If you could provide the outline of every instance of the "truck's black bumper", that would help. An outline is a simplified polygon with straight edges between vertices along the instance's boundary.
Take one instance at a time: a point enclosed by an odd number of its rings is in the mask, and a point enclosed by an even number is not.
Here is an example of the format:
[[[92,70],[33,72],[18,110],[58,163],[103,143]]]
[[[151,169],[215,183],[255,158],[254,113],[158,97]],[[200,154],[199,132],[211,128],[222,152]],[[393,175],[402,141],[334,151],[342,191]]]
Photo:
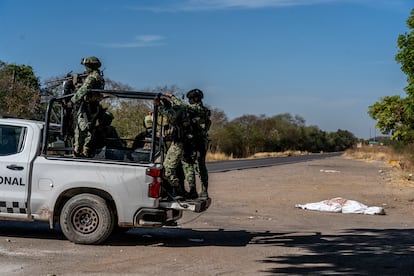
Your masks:
[[[160,201],[159,206],[162,208],[179,210],[188,211],[192,211],[198,213],[202,212],[208,209],[211,204],[211,198],[206,198],[208,199],[196,199],[192,200],[174,201]]]

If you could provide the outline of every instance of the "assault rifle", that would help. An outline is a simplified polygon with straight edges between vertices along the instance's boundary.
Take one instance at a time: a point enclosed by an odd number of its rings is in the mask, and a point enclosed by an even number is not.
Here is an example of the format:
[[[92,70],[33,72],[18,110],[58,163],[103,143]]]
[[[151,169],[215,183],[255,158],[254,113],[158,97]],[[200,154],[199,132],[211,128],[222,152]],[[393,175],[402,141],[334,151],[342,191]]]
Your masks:
[[[85,78],[88,74],[87,72],[79,73],[73,73],[73,71],[69,71],[71,72],[67,73],[65,77],[57,79],[52,80],[45,82],[45,84],[62,83],[65,81],[71,80],[75,80],[79,78]]]
[[[72,73],[72,71],[68,73],[67,73],[65,77],[63,78],[52,80],[45,82],[45,85],[50,89],[54,89],[61,85],[63,85],[64,92],[63,95],[73,93],[73,90],[79,85],[81,85],[85,78],[87,77],[88,73],[84,72],[85,73]]]
[[[74,124],[73,126],[74,109],[70,101],[69,95],[73,94],[77,88],[81,86],[85,79],[89,75],[86,72],[82,73],[77,73],[75,74],[71,72],[67,73],[65,77],[57,79],[52,80],[45,82],[46,87],[42,93],[46,95],[44,101],[48,101],[51,96],[49,95],[59,95],[64,97],[62,102],[61,121],[62,126],[61,130],[61,134],[66,144],[73,136]]]

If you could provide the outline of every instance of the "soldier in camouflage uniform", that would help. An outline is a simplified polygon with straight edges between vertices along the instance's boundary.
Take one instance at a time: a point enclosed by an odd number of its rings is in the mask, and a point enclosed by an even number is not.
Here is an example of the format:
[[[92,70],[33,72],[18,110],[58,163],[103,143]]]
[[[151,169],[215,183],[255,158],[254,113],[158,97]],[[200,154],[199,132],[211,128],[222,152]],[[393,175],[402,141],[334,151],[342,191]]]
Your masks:
[[[167,187],[171,196],[176,200],[184,199],[185,191],[181,183],[183,182],[179,177],[177,171],[180,167],[183,156],[183,151],[185,138],[188,134],[188,128],[189,124],[186,123],[185,116],[185,106],[181,104],[174,104],[166,98],[160,98],[158,97],[154,99],[154,105],[160,106],[160,112],[168,118],[168,123],[172,129],[171,142],[166,154],[165,159],[163,164],[165,172],[165,177],[171,187]]]
[[[150,133],[152,132],[153,118],[153,113],[151,110],[144,118],[143,124],[147,132]]]
[[[115,127],[111,125],[112,121],[113,121],[114,117],[112,113],[107,110],[102,116],[98,118],[99,124],[96,128],[95,132],[94,147],[97,151],[105,147],[108,149],[121,149],[125,147],[123,140],[119,137],[118,133]]]
[[[139,133],[134,139],[133,146],[132,144],[132,149],[143,148],[147,146],[145,145],[149,143],[145,142],[146,138],[151,138],[152,134],[153,116],[153,112],[151,111],[144,117],[143,121],[143,125],[145,129],[145,130]]]
[[[189,101],[188,105],[171,94],[167,94],[176,105],[186,105],[187,116],[191,126],[191,134],[186,136],[186,142],[184,143],[182,165],[184,171],[185,179],[187,180],[190,190],[185,196],[189,199],[194,199],[198,197],[196,186],[195,172],[198,172],[201,182],[201,189],[200,198],[208,198],[208,171],[206,165],[206,156],[209,142],[208,133],[211,123],[210,117],[211,113],[209,109],[202,104],[203,92],[197,88],[189,91],[186,95]]]
[[[81,64],[85,66],[88,75],[80,88],[75,93],[71,100],[71,101],[75,107],[76,112],[75,116],[74,145],[74,152],[75,156],[84,157],[92,157],[94,153],[94,149],[92,144],[97,118],[104,112],[105,112],[99,103],[102,98],[101,94],[88,92],[89,89],[104,89],[104,80],[99,69],[102,63],[94,56],[82,59]]]

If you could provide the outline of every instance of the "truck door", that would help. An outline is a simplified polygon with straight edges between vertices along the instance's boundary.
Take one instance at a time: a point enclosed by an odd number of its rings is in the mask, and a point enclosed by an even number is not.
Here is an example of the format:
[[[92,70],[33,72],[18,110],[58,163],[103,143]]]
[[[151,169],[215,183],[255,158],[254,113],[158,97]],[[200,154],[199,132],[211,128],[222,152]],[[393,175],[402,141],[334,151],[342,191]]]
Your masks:
[[[27,203],[29,168],[30,145],[31,139],[26,138],[27,132],[27,127],[21,126],[0,124],[0,216],[21,214],[22,215],[27,214]]]

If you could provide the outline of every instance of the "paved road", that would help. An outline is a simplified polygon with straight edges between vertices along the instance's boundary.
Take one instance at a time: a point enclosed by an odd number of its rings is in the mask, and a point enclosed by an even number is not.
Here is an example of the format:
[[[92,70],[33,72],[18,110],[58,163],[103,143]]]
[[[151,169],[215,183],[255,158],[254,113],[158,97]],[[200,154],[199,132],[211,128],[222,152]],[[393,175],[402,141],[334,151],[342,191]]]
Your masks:
[[[50,230],[46,223],[0,222],[0,275],[202,275],[410,275],[414,275],[414,204],[412,186],[401,186],[389,185],[388,174],[389,169],[380,162],[360,162],[330,155],[313,155],[305,157],[271,158],[273,162],[298,163],[289,165],[211,174],[211,194],[214,202],[207,212],[200,214],[187,212],[177,226],[152,229],[133,229],[125,233],[116,233],[102,246],[77,245],[66,240],[59,229]],[[295,204],[327,199],[335,196],[359,200],[366,204],[386,207],[386,216],[367,216],[359,214],[348,214],[316,212],[294,208]],[[215,162],[211,170],[226,170],[229,163],[245,169],[250,160],[228,162]],[[257,158],[255,166],[270,166],[266,161]],[[321,172],[325,168],[335,169],[336,173]],[[320,159],[304,163],[313,158]]]
[[[233,160],[217,161],[208,163],[207,166],[209,173],[225,172],[226,171],[246,169],[264,167],[272,166],[276,165],[289,164],[308,161],[329,158],[329,157],[340,156],[343,152],[336,152],[334,153],[310,154],[309,155],[293,156],[282,157],[272,158],[257,158],[253,159]]]

